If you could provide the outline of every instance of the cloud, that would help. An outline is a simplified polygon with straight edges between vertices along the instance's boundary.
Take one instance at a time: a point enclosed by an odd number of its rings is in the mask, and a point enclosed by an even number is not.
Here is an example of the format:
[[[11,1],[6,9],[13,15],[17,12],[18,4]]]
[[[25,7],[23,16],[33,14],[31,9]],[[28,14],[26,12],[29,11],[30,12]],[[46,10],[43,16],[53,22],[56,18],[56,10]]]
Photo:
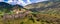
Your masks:
[[[11,5],[16,5],[16,2],[18,1],[14,0],[9,0],[5,3],[13,4]]]
[[[18,4],[23,6],[26,5],[24,1],[22,0],[18,0],[17,3]]]
[[[29,0],[24,0],[26,1],[23,0],[23,4],[24,2],[23,6],[30,4],[31,4],[31,1]]]
[[[31,3],[31,1],[29,0],[27,0],[27,3]]]
[[[5,0],[0,0],[0,2],[3,2]]]
[[[42,2],[45,1],[49,1],[47,0],[32,0],[34,1],[30,0],[32,3]]]
[[[12,0],[8,0],[7,3],[14,2]]]
[[[24,6],[29,4],[34,3],[46,1],[48,0],[7,0],[9,1],[0,0],[0,2],[4,2],[14,5],[18,4]]]
[[[18,4],[24,6],[28,4],[31,4],[30,0],[22,1],[24,0],[18,0],[17,3]]]
[[[17,4],[24,6],[28,4],[31,4],[30,0],[27,0],[26,4],[25,1],[21,0],[16,1],[18,0],[11,1],[13,0],[9,0],[7,3],[14,5]]]
[[[25,3],[21,0],[16,1],[18,0],[9,0],[5,3],[13,4],[11,5],[19,4],[19,5],[23,3],[23,4]]]

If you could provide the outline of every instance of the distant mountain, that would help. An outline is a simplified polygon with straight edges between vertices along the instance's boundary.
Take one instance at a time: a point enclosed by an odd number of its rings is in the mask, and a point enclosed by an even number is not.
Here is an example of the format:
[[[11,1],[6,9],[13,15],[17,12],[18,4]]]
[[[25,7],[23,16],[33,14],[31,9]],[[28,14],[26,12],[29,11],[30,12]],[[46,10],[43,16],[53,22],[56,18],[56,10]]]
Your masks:
[[[10,10],[14,8],[14,7],[17,8],[15,7],[22,8],[23,8],[23,6],[16,4],[17,5],[12,5],[4,2],[0,2],[0,9],[6,9]]]
[[[4,2],[0,2],[0,6],[3,7],[12,7],[16,6],[23,7],[23,6],[16,4],[17,5],[12,5]]]
[[[12,5],[4,2],[0,2],[0,6],[4,8],[9,7],[13,6]]]
[[[24,8],[28,9],[32,11],[45,11],[53,9],[54,10],[55,9],[59,10],[60,6],[60,1],[52,2],[54,1],[45,1],[43,2],[35,3],[24,6]]]
[[[10,4],[4,2],[0,2],[0,10],[6,10],[4,9],[8,10],[12,10],[11,9],[13,6]]]
[[[49,2],[50,1],[43,1],[45,2],[34,3],[24,6],[24,8],[29,9],[34,8],[38,8],[46,6]]]
[[[34,3],[24,6],[18,5],[19,4],[13,5],[3,2],[0,2],[0,9],[3,8],[5,8],[9,10],[10,9],[14,8],[18,7],[16,8],[21,8],[28,9],[32,11],[46,11],[50,9],[56,9],[59,10],[60,6],[60,1],[54,0],[53,1],[51,0],[50,1],[46,1],[42,2]],[[59,9],[57,9],[57,8],[58,8]]]
[[[13,7],[18,7],[23,8],[23,6],[21,5],[15,4],[17,5],[13,5]]]
[[[21,8],[23,8],[23,6],[16,4],[17,5],[12,5],[4,2],[0,2],[0,11],[7,13],[12,11],[16,9],[17,10]]]
[[[48,1],[55,2],[60,2],[60,0],[50,0]]]

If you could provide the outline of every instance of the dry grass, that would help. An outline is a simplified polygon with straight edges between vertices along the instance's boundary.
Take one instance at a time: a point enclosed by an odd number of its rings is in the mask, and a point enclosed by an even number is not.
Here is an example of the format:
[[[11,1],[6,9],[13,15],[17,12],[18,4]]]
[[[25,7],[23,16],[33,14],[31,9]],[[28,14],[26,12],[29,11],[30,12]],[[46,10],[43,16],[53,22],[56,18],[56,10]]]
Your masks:
[[[6,20],[6,23],[7,24],[60,24],[60,18],[59,17],[55,17],[51,15],[47,14],[31,14],[29,15],[28,15],[22,19],[18,18],[20,19],[8,20]],[[3,23],[2,17],[0,17],[0,24],[4,24],[5,24],[5,23]]]

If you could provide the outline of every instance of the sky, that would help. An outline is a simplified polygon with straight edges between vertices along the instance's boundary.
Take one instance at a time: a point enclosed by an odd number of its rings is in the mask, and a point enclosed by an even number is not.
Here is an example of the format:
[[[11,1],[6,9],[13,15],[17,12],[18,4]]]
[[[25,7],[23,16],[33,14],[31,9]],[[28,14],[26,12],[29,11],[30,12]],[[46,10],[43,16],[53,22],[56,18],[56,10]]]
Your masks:
[[[49,1],[47,0],[0,0],[0,2],[4,2],[14,5],[18,4],[24,6],[28,5],[29,4],[41,2],[45,1]]]

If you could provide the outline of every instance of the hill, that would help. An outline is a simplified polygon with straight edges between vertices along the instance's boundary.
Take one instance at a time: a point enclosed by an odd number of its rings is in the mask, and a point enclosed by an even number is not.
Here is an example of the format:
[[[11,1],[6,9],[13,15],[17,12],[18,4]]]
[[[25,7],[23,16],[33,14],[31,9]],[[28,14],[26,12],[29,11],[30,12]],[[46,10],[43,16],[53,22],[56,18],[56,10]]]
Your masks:
[[[60,24],[60,1],[58,0],[49,0],[51,1],[47,1],[36,3],[31,4],[24,6],[24,7],[17,4],[12,6],[12,4],[10,7],[10,4],[2,2],[3,5],[0,5],[1,6],[0,9],[0,24]],[[8,5],[9,5],[9,6],[8,7]],[[2,9],[1,10],[1,8],[2,8]]]
[[[40,12],[41,11],[45,11],[53,9],[54,10],[55,9],[59,10],[60,6],[60,2],[58,1],[45,1],[43,2],[35,3],[24,6],[26,7],[23,7],[32,11],[36,11]]]

